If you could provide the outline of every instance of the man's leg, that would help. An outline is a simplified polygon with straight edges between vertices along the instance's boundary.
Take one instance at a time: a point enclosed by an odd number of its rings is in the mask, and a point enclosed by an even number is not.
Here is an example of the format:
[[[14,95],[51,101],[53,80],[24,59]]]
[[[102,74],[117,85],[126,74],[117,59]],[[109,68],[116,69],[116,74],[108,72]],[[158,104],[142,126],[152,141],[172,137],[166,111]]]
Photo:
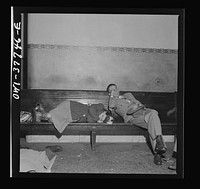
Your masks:
[[[156,124],[157,124],[158,119],[154,119],[154,115],[152,115],[156,113],[150,111],[149,114],[149,118],[150,118],[148,122],[145,121],[145,116],[132,117],[129,122],[131,122],[133,124],[143,128],[147,129],[150,136],[149,139],[150,137],[151,144],[154,151],[155,151],[156,143],[156,134],[159,134],[159,136],[162,134],[161,129],[158,128],[153,125]],[[161,155],[157,153],[155,153],[154,159],[154,163],[157,165],[161,165],[162,163]]]
[[[177,152],[177,139],[175,139],[175,142],[173,152],[176,154]],[[176,155],[175,155],[175,156],[176,156]]]
[[[147,127],[150,137],[151,144],[155,154],[154,159],[154,163],[158,165],[160,165],[162,164],[162,160],[161,157],[165,152],[167,147],[166,146],[163,139],[162,133],[162,129],[160,119],[157,111],[152,109],[148,109],[146,112],[145,116],[145,120],[147,123]]]
[[[161,124],[160,119],[156,110],[150,109],[146,109],[144,113],[143,120],[139,117],[132,120],[132,123],[136,124],[136,125],[147,129],[149,134],[150,140],[155,156],[154,155],[154,160],[155,164],[160,165],[162,164],[162,160],[161,157],[165,152],[167,147],[166,146],[163,140]],[[146,124],[142,123],[145,122]]]
[[[163,140],[162,133],[162,131],[160,119],[158,116],[158,112],[156,110],[150,109],[146,109],[144,113],[144,116],[133,117],[130,121],[132,123],[140,127],[145,128],[147,129],[150,137],[150,141],[155,154],[154,159],[154,163],[161,166],[162,162],[161,156],[164,152],[165,153],[167,147],[166,146]]]
[[[165,152],[164,148],[167,148],[164,142],[162,134],[162,129],[160,119],[157,111],[152,109],[148,109],[146,112],[145,116],[145,120],[147,124],[147,127],[150,137],[151,144],[155,153],[158,150]]]
[[[176,165],[177,151],[177,138],[175,141],[172,157],[174,158],[174,161],[173,162],[168,168],[172,170],[176,170]]]

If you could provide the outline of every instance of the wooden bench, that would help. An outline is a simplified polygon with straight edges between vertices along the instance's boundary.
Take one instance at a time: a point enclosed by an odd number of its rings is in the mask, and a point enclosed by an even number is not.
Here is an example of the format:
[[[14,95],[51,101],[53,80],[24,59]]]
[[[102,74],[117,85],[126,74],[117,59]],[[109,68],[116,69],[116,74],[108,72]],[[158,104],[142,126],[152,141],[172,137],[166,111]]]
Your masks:
[[[90,142],[93,151],[95,149],[96,135],[146,135],[147,131],[146,130],[130,124],[125,124],[122,118],[116,114],[114,114],[114,123],[110,125],[103,123],[70,123],[61,134],[56,130],[52,123],[40,122],[25,122],[20,124],[20,136],[23,137],[27,135],[55,135],[59,138],[63,135],[90,135]],[[83,103],[92,103],[90,104],[103,103],[107,108],[108,102],[108,96],[107,92],[103,91],[77,90],[48,90],[44,89],[40,90],[36,89],[28,89],[24,90],[21,90],[20,97],[20,111],[27,111],[31,112],[32,108],[39,102],[44,108],[46,112],[54,108],[60,103],[65,100],[72,100],[77,101]],[[147,107],[157,110],[159,112],[159,116],[161,120],[163,135],[175,135],[177,123],[176,118],[176,114],[174,113],[167,117],[167,112],[175,107],[176,107],[176,93],[152,92],[132,92],[134,96],[142,103]],[[121,94],[128,92],[132,91],[122,91]]]

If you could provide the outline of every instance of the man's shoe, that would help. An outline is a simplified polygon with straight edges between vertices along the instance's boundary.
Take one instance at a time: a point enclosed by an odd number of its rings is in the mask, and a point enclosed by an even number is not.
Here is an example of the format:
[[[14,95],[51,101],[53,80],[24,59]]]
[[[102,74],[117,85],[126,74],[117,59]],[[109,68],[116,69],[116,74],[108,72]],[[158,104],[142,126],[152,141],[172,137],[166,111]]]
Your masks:
[[[164,144],[161,136],[159,136],[161,135],[157,136],[156,141],[156,145],[155,149],[156,153],[161,154],[165,153],[166,151],[166,147],[165,149]]]
[[[169,163],[173,163],[173,159],[172,161],[171,158],[167,157],[165,154],[161,154],[162,163],[163,161]]]
[[[176,159],[168,168],[168,169],[172,170],[176,170]]]
[[[154,157],[154,163],[157,165],[162,165],[162,160],[161,155],[156,153]]]

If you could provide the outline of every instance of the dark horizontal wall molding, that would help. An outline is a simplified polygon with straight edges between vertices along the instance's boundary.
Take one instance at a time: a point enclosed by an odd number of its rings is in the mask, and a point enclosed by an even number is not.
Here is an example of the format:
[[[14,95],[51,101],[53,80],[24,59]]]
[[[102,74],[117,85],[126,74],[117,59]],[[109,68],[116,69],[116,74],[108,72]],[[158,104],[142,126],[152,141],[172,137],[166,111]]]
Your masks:
[[[170,54],[178,54],[178,49],[170,49],[152,48],[144,48],[126,47],[113,47],[107,46],[109,47],[101,46],[82,46],[68,45],[64,45],[46,44],[28,44],[28,49],[53,49],[57,50],[61,49],[66,50],[70,48],[79,49],[89,48],[94,49],[105,51],[110,51],[125,52],[129,52],[146,53],[153,53]]]

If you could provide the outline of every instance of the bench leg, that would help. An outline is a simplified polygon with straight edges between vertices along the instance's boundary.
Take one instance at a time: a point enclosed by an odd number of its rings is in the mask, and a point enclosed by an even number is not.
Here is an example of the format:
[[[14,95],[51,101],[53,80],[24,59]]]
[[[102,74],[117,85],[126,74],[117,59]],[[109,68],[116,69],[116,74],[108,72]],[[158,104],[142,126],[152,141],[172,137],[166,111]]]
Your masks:
[[[91,131],[90,134],[90,141],[92,150],[95,150],[96,138],[96,132],[95,131]]]

